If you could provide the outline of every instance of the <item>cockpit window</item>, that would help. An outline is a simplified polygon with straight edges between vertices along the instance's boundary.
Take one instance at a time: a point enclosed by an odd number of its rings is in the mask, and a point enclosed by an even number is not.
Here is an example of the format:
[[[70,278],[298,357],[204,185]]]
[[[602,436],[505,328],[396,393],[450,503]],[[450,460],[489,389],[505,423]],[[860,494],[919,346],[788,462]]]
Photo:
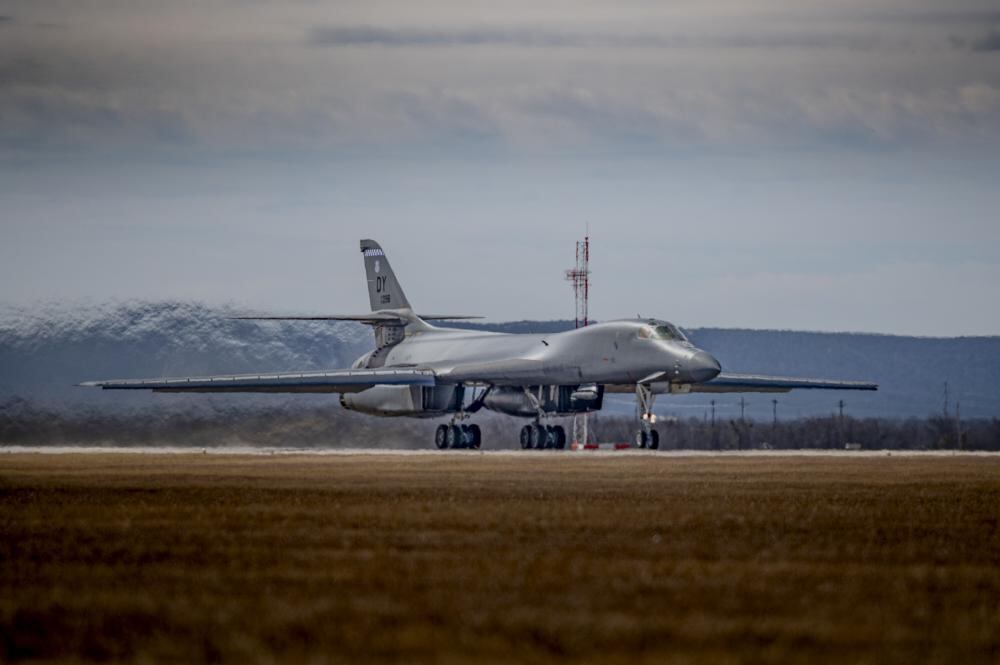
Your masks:
[[[672,324],[667,323],[654,326],[643,326],[639,332],[640,339],[655,339],[671,341],[687,341],[686,337],[677,327]]]

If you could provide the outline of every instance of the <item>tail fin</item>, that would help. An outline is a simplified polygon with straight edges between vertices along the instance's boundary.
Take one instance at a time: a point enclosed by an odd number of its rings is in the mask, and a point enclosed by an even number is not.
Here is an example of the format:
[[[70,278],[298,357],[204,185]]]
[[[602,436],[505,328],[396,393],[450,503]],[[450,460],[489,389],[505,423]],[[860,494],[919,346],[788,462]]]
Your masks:
[[[364,238],[360,243],[361,252],[363,253],[371,307],[372,311],[388,309],[394,309],[411,308],[409,303],[391,268],[384,251],[376,241]]]

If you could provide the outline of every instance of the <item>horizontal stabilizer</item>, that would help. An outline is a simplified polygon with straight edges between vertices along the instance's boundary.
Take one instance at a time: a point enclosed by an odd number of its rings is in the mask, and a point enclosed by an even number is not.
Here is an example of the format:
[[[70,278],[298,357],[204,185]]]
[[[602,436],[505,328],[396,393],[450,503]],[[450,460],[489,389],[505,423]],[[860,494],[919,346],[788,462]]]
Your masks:
[[[83,387],[97,387],[108,390],[152,390],[156,392],[279,392],[302,393],[340,393],[359,392],[378,385],[432,386],[436,384],[435,374],[432,370],[416,368],[377,368],[364,369],[248,374],[193,377],[93,381],[77,384]]]
[[[395,313],[387,311],[377,311],[366,314],[327,315],[305,316],[246,316],[228,317],[232,320],[281,321],[351,321],[369,324],[383,324],[405,323],[405,320]],[[468,320],[485,318],[480,316],[458,315],[447,315],[434,314],[430,315],[416,315],[423,320]]]
[[[485,317],[470,315],[454,315],[434,314],[430,315],[418,314],[419,318],[426,320],[469,320],[482,319]]]

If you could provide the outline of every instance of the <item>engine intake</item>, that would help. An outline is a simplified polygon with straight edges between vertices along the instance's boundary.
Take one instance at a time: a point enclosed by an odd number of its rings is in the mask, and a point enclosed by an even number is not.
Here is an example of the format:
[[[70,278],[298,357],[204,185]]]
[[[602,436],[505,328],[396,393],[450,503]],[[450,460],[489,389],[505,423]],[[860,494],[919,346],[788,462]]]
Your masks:
[[[374,386],[363,391],[341,394],[340,401],[343,408],[373,415],[386,416],[434,417],[457,411],[461,406],[464,396],[464,388],[460,386]]]
[[[528,387],[535,399],[529,398],[521,387],[502,386],[494,388],[485,398],[483,406],[488,409],[513,416],[530,417],[537,415],[536,399],[544,412],[567,415],[599,410],[603,402],[604,387],[592,384],[580,386],[542,386],[540,392],[538,386]]]

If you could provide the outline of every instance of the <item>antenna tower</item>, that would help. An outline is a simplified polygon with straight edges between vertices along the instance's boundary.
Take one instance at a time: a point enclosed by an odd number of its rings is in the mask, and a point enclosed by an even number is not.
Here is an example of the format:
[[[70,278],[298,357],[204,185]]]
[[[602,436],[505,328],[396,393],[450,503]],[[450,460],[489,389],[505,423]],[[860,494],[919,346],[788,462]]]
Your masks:
[[[566,280],[570,282],[574,290],[575,304],[575,328],[586,327],[589,323],[588,307],[589,291],[589,228],[584,239],[576,242],[576,263],[574,267],[566,271]],[[590,438],[588,413],[573,415],[572,438],[574,445],[581,443],[587,444]]]
[[[589,324],[588,308],[589,290],[589,232],[583,240],[576,243],[576,263],[575,267],[566,271],[566,280],[571,282],[574,291],[575,301],[575,328],[584,327]]]

